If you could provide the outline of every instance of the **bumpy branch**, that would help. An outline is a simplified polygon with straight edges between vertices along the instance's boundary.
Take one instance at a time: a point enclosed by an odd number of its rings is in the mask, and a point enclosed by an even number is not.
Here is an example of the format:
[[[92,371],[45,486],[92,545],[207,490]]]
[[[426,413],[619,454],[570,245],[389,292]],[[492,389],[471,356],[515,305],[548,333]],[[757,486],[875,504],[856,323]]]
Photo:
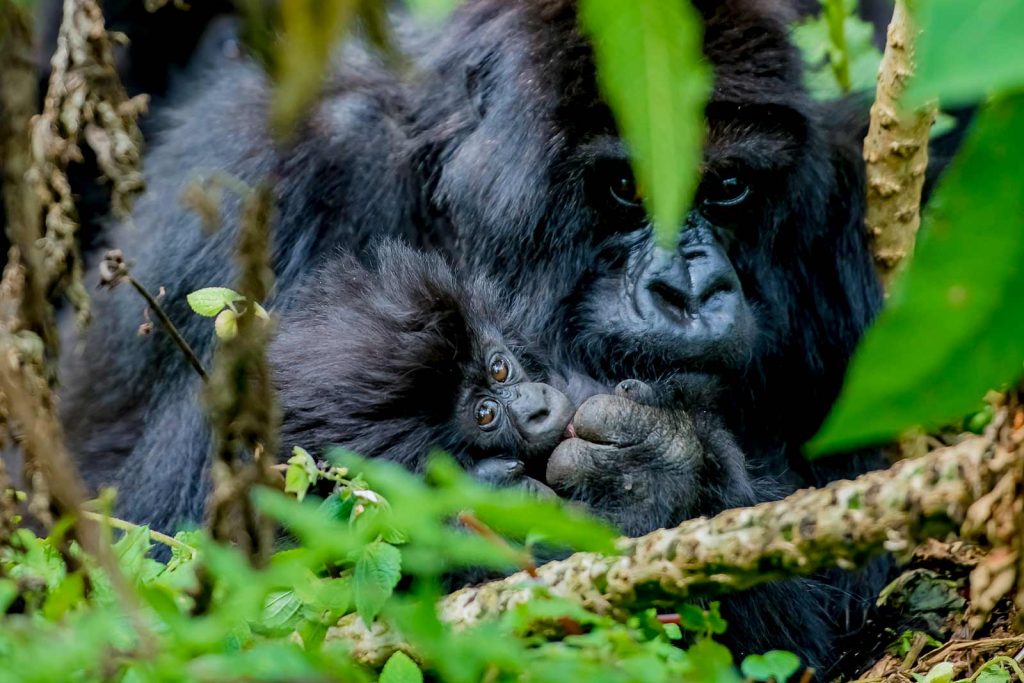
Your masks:
[[[914,45],[917,29],[907,9],[905,0],[897,0],[889,28],[886,49],[879,71],[876,99],[871,111],[870,128],[864,144],[864,157],[867,164],[867,204],[866,223],[872,240],[877,270],[887,290],[892,280],[913,250],[916,236],[920,223],[920,201],[928,160],[929,134],[937,112],[934,104],[915,112],[904,112],[899,109],[899,103],[913,69]]]
[[[985,437],[976,437],[917,459],[900,462],[890,470],[876,472],[818,489],[802,490],[783,500],[725,512],[711,519],[702,518],[620,542],[621,556],[611,557],[583,552],[536,569],[536,579],[521,572],[499,581],[461,590],[443,599],[438,608],[444,622],[463,628],[498,615],[531,598],[537,585],[599,613],[622,617],[642,607],[677,604],[680,598],[712,597],[788,577],[808,575],[828,567],[854,567],[885,551],[909,550],[919,542],[960,530],[969,518],[969,508],[990,492],[1017,461],[1017,456],[994,443],[995,425]],[[371,664],[380,664],[397,649],[409,650],[400,635],[379,622],[368,629],[357,615],[349,615],[328,632],[328,638],[346,640],[358,659]]]

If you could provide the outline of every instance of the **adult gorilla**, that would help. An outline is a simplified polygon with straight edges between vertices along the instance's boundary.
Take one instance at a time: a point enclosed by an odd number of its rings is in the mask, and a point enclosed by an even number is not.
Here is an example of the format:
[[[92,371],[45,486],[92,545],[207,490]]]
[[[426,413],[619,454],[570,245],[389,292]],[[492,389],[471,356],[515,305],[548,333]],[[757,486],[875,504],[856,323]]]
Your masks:
[[[199,287],[228,283],[238,204],[227,202],[224,230],[205,236],[197,217],[178,207],[180,194],[196,172],[222,169],[248,182],[275,175],[279,196],[274,265],[278,278],[275,306],[287,307],[300,279],[337,244],[357,249],[379,234],[399,236],[419,246],[444,250],[461,266],[488,273],[531,303],[530,332],[553,343],[559,373],[581,399],[587,385],[672,377],[682,389],[676,400],[652,400],[646,387],[635,383],[583,402],[576,419],[576,437],[561,444],[547,470],[552,484],[635,534],[723,508],[763,500],[864,467],[849,457],[835,467],[805,464],[799,446],[815,431],[835,397],[848,357],[880,301],[862,226],[862,173],[855,122],[811,103],[800,86],[800,57],[787,41],[786,17],[761,0],[699,0],[706,23],[705,52],[715,68],[715,89],[707,111],[709,136],[700,194],[675,251],[656,251],[611,114],[598,97],[589,48],[576,29],[574,3],[562,0],[477,0],[460,9],[440,34],[413,42],[433,46],[416,57],[420,68],[413,84],[397,84],[367,56],[351,48],[330,89],[287,149],[275,148],[264,129],[268,85],[255,65],[232,62],[196,85],[147,157],[148,191],[114,241],[134,259],[136,276],[152,287],[165,286],[167,311],[206,358],[213,346],[209,324],[189,313],[183,295]],[[128,291],[101,298],[82,353],[70,361],[63,406],[69,438],[93,483],[120,482],[120,515],[164,529],[203,516],[209,438],[197,400],[199,382],[163,334],[141,341],[135,335],[142,308]],[[832,582],[785,583],[727,601],[730,642],[745,651],[777,647],[798,650],[813,667],[835,660],[835,638],[857,620],[872,581],[833,577]]]

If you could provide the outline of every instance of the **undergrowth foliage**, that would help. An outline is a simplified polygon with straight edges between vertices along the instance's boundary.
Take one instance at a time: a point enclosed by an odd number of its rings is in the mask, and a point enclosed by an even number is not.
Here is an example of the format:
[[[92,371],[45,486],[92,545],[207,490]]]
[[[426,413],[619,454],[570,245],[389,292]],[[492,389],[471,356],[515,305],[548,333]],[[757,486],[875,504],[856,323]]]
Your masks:
[[[46,538],[20,528],[0,556],[0,610],[8,613],[0,623],[0,682],[66,680],[71,671],[76,681],[229,681],[252,680],[355,681],[379,679],[391,683],[423,680],[424,674],[446,681],[514,680],[565,681],[738,681],[742,678],[728,650],[713,639],[727,628],[715,605],[680,605],[668,620],[649,609],[621,623],[536,588],[535,597],[495,622],[455,632],[440,621],[434,607],[443,592],[443,575],[470,567],[510,571],[528,560],[535,545],[613,553],[614,530],[569,506],[508,491],[492,491],[474,483],[449,458],[434,458],[424,480],[390,464],[342,456],[330,463],[318,463],[298,448],[284,473],[290,493],[262,488],[253,493],[258,507],[281,524],[288,534],[266,568],[256,571],[239,551],[213,542],[204,530],[184,531],[171,538],[107,517],[105,532],[120,534],[112,548],[130,587],[119,591],[98,564],[75,548],[81,568],[69,570],[58,550],[66,525],[58,524]],[[367,623],[383,618],[404,636],[410,652],[393,654],[380,672],[353,661],[344,641],[327,637],[329,630],[343,615],[354,612]],[[741,662],[743,678],[784,681],[801,667],[794,654],[773,652]],[[461,512],[509,539],[506,545],[470,532],[453,521]],[[154,543],[170,545],[171,557],[165,564],[149,556]]]

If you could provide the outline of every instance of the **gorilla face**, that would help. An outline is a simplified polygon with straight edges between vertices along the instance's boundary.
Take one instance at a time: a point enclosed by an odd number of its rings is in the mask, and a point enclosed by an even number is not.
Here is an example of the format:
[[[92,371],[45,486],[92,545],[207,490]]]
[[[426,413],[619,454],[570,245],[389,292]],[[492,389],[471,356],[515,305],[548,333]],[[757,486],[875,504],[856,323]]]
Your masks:
[[[418,123],[420,141],[442,169],[425,183],[431,204],[449,221],[461,262],[502,280],[533,304],[546,333],[582,370],[608,381],[689,372],[738,377],[786,392],[794,385],[812,386],[803,398],[820,414],[836,390],[848,354],[878,299],[857,211],[860,179],[853,161],[844,177],[823,123],[845,126],[845,121],[826,121],[801,90],[799,56],[787,41],[787,19],[757,0],[702,3],[706,23],[704,51],[715,68],[715,87],[707,111],[707,136],[700,187],[674,250],[657,249],[629,167],[626,149],[597,90],[590,50],[577,30],[573,2],[539,1],[529,3],[476,2],[466,7],[451,41],[439,45],[433,68],[443,76],[439,83],[461,82],[431,93],[434,104]],[[769,381],[773,372],[787,375],[788,382]]]

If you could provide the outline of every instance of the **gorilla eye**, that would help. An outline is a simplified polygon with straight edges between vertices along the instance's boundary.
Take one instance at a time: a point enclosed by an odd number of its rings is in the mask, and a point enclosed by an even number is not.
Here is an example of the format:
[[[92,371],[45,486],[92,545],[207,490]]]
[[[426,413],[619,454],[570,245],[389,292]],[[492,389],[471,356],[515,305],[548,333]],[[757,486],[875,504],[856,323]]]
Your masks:
[[[510,365],[508,361],[504,356],[497,354],[490,361],[489,371],[492,378],[499,383],[503,383],[507,381],[511,373]]]
[[[483,399],[477,406],[475,413],[475,418],[478,425],[486,431],[493,429],[498,426],[497,419],[500,407],[496,400],[490,399]]]
[[[734,207],[739,205],[747,199],[750,193],[750,186],[739,177],[731,176],[718,179],[708,179],[705,183],[702,200],[704,204],[713,207]]]
[[[642,205],[642,198],[637,187],[633,175],[624,169],[609,178],[609,190],[613,198],[620,204],[629,208],[635,208]]]

